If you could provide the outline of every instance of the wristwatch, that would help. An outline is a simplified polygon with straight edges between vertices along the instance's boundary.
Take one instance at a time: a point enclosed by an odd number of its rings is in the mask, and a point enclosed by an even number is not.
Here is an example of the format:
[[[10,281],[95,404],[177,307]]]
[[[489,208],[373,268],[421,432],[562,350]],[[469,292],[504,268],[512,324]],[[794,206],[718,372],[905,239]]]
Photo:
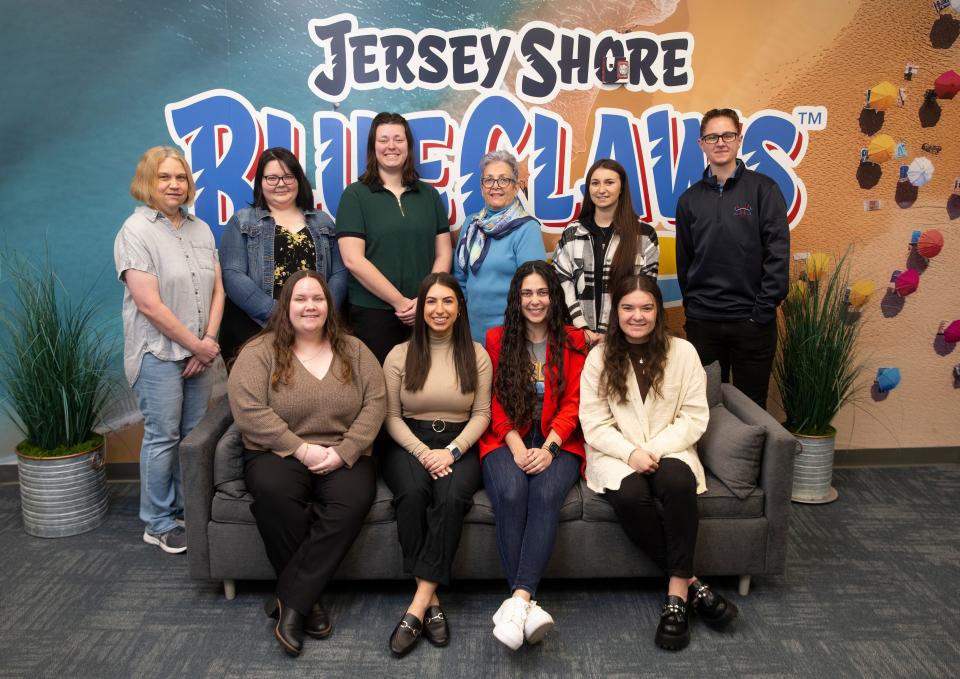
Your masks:
[[[559,445],[555,442],[551,442],[545,447],[551,454],[554,459],[557,457],[561,449]]]
[[[456,462],[461,458],[463,453],[455,443],[451,443],[446,446],[446,449],[450,451],[453,457],[453,461]]]

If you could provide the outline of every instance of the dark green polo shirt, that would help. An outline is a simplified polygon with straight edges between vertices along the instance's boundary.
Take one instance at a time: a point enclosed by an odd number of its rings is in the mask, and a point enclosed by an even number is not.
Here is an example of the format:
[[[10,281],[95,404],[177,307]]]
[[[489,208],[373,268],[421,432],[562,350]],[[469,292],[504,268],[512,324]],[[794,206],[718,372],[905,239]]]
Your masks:
[[[350,185],[342,193],[336,216],[336,229],[338,236],[358,237],[365,239],[365,256],[407,298],[415,298],[420,283],[431,271],[435,257],[435,239],[438,234],[450,232],[446,213],[438,191],[421,180],[404,192],[399,199],[390,191],[381,187],[372,188],[358,181]],[[348,283],[348,298],[350,303],[357,306],[390,310],[391,306],[364,288],[351,274]]]

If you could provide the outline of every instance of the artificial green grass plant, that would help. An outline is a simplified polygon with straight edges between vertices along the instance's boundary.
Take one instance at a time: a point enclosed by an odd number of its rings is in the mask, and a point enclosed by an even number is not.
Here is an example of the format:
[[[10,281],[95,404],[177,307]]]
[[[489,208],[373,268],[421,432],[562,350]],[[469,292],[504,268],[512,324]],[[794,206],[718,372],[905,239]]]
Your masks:
[[[828,275],[823,271],[817,280],[808,280],[805,274],[791,276],[790,292],[782,305],[779,320],[779,343],[774,365],[774,377],[786,417],[785,428],[795,434],[811,436],[830,435],[836,432],[830,424],[838,412],[854,396],[856,381],[862,367],[857,361],[857,346],[860,328],[859,318],[848,312],[847,287],[849,278],[848,249]]]
[[[6,393],[2,406],[27,439],[17,448],[28,455],[57,456],[76,452],[77,446],[97,437],[92,430],[107,399],[114,343],[106,341],[95,326],[98,307],[88,292],[75,303],[64,297],[65,289],[47,261],[38,269],[20,257],[7,255],[4,259],[3,284],[12,288],[14,303],[3,309],[2,324],[6,332],[0,357],[0,381]]]

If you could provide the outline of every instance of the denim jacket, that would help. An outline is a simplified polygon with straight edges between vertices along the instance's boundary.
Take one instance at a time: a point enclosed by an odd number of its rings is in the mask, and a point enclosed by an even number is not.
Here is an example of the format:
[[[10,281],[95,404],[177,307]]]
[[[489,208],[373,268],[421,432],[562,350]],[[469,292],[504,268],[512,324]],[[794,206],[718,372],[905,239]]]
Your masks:
[[[255,321],[262,325],[266,323],[274,307],[273,291],[274,285],[274,240],[276,224],[268,210],[260,208],[243,208],[235,213],[225,226],[221,239],[219,253],[226,295]],[[336,241],[334,222],[327,213],[321,210],[306,210],[304,214],[306,225],[315,243],[317,260],[315,270],[326,278],[335,307],[339,309],[346,295],[347,273],[342,261]]]

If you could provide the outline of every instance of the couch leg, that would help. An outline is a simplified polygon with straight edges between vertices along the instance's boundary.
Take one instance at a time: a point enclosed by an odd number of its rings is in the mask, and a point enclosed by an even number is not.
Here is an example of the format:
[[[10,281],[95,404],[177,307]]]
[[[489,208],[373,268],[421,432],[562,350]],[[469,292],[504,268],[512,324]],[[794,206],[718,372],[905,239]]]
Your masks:
[[[751,582],[751,575],[743,575],[739,577],[738,592],[740,596],[748,596]]]
[[[223,581],[224,593],[227,600],[233,600],[236,595],[236,584],[235,580],[231,579],[226,579]]]

